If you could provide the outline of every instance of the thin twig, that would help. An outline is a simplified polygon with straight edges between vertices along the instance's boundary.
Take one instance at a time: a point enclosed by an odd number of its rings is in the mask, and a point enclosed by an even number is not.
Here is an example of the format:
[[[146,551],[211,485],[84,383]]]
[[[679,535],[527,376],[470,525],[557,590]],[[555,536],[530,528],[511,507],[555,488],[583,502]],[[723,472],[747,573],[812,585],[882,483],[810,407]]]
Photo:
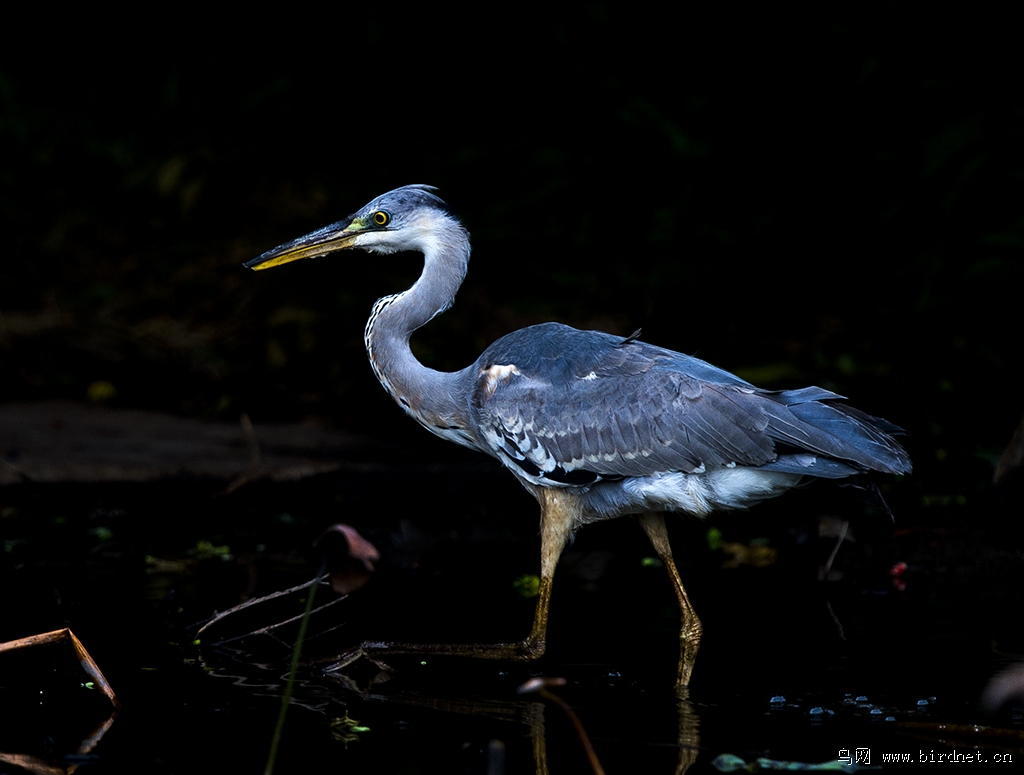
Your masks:
[[[844,519],[842,528],[835,545],[824,567],[822,578],[827,580],[829,574],[833,563],[848,531],[849,522]]]
[[[270,634],[273,630],[326,609],[345,598],[339,597],[330,601],[311,611],[304,612],[303,614],[294,616],[279,622],[257,629],[247,633],[222,640],[212,644],[219,646],[256,635],[265,634]],[[312,590],[309,595],[312,596]]]
[[[281,590],[258,598],[251,599],[215,615],[196,632],[197,637],[213,624],[230,615],[246,608],[260,603],[296,592],[302,589],[324,581],[328,574],[322,574],[311,580],[285,590]]]
[[[561,698],[549,690],[550,686],[565,686],[565,679],[537,677],[528,681],[518,688],[519,694],[534,692],[550,702],[558,706],[568,717],[578,736],[594,775],[605,775],[605,771],[600,763],[589,737],[582,723],[571,707]]]

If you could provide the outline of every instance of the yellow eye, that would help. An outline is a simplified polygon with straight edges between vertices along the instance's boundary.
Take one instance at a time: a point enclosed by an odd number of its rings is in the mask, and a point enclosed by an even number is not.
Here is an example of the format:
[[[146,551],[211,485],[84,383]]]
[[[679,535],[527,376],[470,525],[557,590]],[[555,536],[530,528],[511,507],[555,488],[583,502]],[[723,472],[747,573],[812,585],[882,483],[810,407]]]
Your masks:
[[[374,224],[378,226],[385,226],[390,222],[391,218],[390,214],[384,211],[375,211],[371,217]]]

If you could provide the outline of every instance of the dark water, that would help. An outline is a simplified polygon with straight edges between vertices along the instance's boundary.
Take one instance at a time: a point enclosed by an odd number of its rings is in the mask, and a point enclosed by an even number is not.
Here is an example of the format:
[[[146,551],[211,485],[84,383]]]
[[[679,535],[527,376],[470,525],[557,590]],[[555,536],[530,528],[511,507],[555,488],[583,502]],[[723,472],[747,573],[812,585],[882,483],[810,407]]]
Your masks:
[[[547,655],[535,666],[407,656],[390,660],[395,672],[381,675],[366,662],[353,668],[347,683],[302,670],[287,721],[277,772],[329,767],[348,772],[486,772],[487,751],[510,772],[537,772],[541,758],[550,772],[587,772],[577,734],[560,708],[515,689],[532,675],[560,676],[568,682],[555,692],[575,709],[607,772],[674,772],[682,761],[705,773],[720,754],[806,762],[835,761],[840,749],[869,748],[875,764],[883,754],[1008,754],[1024,763],[1020,704],[985,716],[976,699],[993,673],[1022,657],[1019,605],[1023,565],[1010,527],[964,508],[920,509],[895,491],[896,523],[853,505],[849,536],[836,553],[829,582],[818,578],[836,543],[814,497],[797,495],[749,513],[713,521],[727,541],[775,549],[774,563],[729,567],[728,555],[707,545],[708,524],[680,518],[669,526],[680,569],[706,629],[692,685],[683,699],[673,693],[677,615],[670,587],[637,526],[626,519],[583,529],[567,553],[556,581]],[[319,563],[309,545],[324,526],[340,520],[354,525],[383,552],[379,570],[369,586],[312,618],[307,657],[325,656],[368,637],[428,641],[520,639],[528,629],[533,603],[516,592],[515,579],[537,571],[536,506],[500,470],[460,461],[443,465],[376,465],[295,484],[256,483],[225,494],[222,483],[188,482],[110,486],[21,485],[3,490],[2,639],[70,626],[101,666],[123,706],[98,743],[84,757],[75,750],[108,713],[92,692],[63,685],[50,669],[0,656],[5,726],[0,751],[96,772],[262,771],[280,704],[294,626],[219,646],[216,641],[289,617],[302,609],[297,596],[229,618],[194,644],[195,623],[246,598],[286,588],[312,577]],[[976,723],[1005,729],[1005,738],[941,731],[939,725]],[[36,671],[47,672],[41,696],[31,693]],[[900,561],[908,566],[895,580],[889,571]],[[0,771],[23,772],[7,762]]]

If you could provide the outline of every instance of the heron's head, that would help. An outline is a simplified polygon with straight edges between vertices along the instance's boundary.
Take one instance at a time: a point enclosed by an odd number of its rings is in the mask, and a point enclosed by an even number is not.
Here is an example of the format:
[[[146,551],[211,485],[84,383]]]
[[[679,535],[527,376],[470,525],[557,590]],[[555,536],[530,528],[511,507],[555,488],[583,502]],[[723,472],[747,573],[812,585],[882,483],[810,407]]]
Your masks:
[[[381,253],[390,253],[408,250],[426,251],[431,242],[435,241],[444,227],[458,224],[448,215],[445,203],[433,193],[435,187],[417,184],[398,188],[378,197],[345,219],[283,244],[245,263],[245,267],[260,270],[304,258],[310,258],[345,249],[356,248]]]

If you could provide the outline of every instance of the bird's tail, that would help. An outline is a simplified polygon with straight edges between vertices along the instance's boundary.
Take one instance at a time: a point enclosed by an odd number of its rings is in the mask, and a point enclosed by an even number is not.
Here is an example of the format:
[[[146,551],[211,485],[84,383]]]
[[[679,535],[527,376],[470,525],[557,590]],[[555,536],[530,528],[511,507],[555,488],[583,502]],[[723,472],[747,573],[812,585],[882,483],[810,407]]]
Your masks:
[[[881,418],[875,417],[843,403],[840,396],[820,388],[806,388],[801,390],[783,391],[775,395],[775,399],[787,406],[791,415],[800,422],[796,425],[782,421],[772,424],[771,432],[781,441],[848,463],[861,470],[895,474],[911,473],[912,466],[909,456],[893,436],[904,432],[901,428]]]

